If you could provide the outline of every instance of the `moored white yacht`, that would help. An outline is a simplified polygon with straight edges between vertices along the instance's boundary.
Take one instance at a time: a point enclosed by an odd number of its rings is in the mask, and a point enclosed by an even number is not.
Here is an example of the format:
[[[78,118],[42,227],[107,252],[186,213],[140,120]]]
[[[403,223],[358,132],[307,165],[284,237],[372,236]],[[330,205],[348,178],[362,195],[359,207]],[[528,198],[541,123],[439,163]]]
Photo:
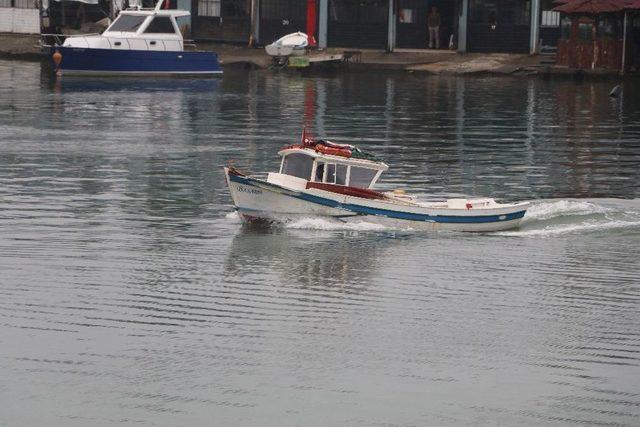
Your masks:
[[[177,18],[190,15],[188,11],[160,8],[165,0],[159,0],[155,8],[151,9],[134,8],[122,11],[114,21],[102,34],[94,35],[68,36],[61,45],[45,46],[49,51],[56,74],[77,75],[141,76],[148,75],[216,75],[222,73],[217,55],[213,52],[186,50],[183,37],[177,22]],[[56,37],[60,35],[48,35]]]
[[[421,202],[401,191],[376,192],[374,186],[380,177],[388,168],[386,164],[350,145],[342,145],[324,141],[314,141],[303,137],[303,144],[286,147],[278,153],[282,158],[279,172],[269,172],[266,180],[246,175],[232,167],[225,167],[226,179],[235,207],[244,221],[284,221],[305,217],[330,217],[344,221],[363,220],[389,226],[428,230],[474,231],[478,232],[504,230],[518,227],[529,206],[528,202],[500,204],[491,198],[461,199],[451,199],[435,202]]]

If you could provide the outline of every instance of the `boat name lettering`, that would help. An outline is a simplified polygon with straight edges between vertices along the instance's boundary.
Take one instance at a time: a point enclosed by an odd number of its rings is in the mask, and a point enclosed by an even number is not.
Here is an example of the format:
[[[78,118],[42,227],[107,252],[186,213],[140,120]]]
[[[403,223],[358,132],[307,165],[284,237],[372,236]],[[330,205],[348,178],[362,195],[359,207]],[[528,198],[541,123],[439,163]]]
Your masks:
[[[249,188],[241,186],[237,186],[237,190],[240,192],[252,194],[262,194],[262,191],[257,189]]]

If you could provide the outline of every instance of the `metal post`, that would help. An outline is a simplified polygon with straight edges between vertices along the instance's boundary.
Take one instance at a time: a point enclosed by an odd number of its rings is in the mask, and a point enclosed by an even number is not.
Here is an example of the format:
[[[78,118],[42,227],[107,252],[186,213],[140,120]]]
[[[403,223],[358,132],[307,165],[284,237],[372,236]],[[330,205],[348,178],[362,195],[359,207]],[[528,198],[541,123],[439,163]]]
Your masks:
[[[40,0],[38,1],[39,13],[40,32],[41,35],[43,32],[43,4],[42,0]],[[40,36],[40,40],[42,41],[42,36]]]
[[[624,15],[623,34],[622,57],[622,66],[620,72],[621,75],[624,75],[625,71],[626,63],[626,55],[627,39],[628,15],[628,11],[625,10]]]
[[[467,28],[468,18],[469,0],[462,0],[461,9],[459,13],[458,37],[457,44],[457,53],[467,53]]]
[[[325,49],[327,46],[328,20],[328,0],[319,0],[318,21],[318,47],[321,49]]]
[[[530,40],[530,54],[536,54],[538,51],[539,36],[540,14],[540,0],[532,0],[531,7],[531,17]]]
[[[395,45],[396,25],[395,4],[394,0],[389,0],[388,19],[388,29],[387,52],[393,52]]]
[[[250,38],[249,45],[253,47],[259,43],[259,0],[251,0],[251,25]]]

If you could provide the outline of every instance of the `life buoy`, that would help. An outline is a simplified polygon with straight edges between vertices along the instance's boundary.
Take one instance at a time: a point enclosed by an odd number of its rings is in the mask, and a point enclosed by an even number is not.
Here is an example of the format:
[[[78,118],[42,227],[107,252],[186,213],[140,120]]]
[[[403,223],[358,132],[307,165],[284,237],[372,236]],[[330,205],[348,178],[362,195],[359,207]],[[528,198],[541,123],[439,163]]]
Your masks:
[[[325,145],[319,144],[315,146],[315,151],[323,154],[344,157],[348,158],[351,157],[351,150],[347,149],[329,147]]]

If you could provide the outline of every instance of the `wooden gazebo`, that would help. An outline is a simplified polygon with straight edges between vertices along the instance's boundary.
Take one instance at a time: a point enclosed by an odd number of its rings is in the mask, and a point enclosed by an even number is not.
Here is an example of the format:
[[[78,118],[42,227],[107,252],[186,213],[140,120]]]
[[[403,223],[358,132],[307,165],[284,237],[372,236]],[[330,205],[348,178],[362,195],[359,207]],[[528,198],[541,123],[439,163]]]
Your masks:
[[[572,68],[589,70],[602,69],[623,72],[629,71],[636,58],[636,47],[629,30],[629,13],[634,13],[640,9],[640,0],[562,0],[554,10],[562,13],[564,17],[561,21],[561,32],[562,36],[558,43],[557,63]]]

